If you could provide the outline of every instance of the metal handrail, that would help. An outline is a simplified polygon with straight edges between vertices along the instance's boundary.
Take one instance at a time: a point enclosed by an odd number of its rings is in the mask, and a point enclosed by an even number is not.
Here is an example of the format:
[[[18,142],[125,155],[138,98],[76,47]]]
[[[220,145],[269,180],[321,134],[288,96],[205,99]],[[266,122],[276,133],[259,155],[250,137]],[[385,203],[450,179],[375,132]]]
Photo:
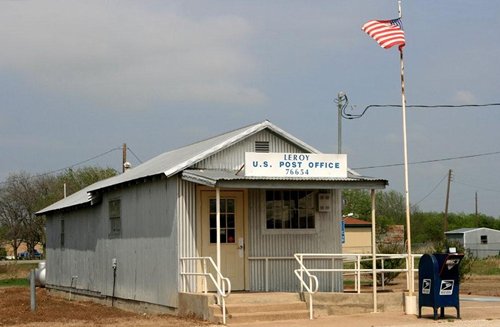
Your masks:
[[[327,254],[301,253],[294,256],[299,256],[303,259],[341,259],[348,262],[354,262],[355,266],[353,269],[347,268],[330,268],[318,269],[316,268],[306,269],[310,272],[346,272],[354,274],[355,278],[355,288],[358,294],[361,292],[361,274],[369,274],[373,273],[373,269],[367,269],[361,268],[361,262],[364,261],[371,260],[371,254]],[[376,260],[381,260],[382,264],[382,269],[375,269],[375,273],[394,272],[408,272],[408,254],[376,254]],[[405,268],[393,269],[384,268],[383,265],[384,260],[397,259],[400,258],[406,258],[405,263]],[[421,254],[411,254],[412,260],[414,260],[422,256]],[[414,273],[419,270],[417,269],[413,268]],[[366,259],[362,259],[362,257],[366,257]]]
[[[181,263],[181,267],[182,271],[180,273],[181,276],[203,276],[205,281],[204,286],[204,293],[207,294],[207,277],[211,280],[217,291],[218,296],[217,300],[222,309],[223,324],[226,324],[226,310],[225,299],[230,295],[231,291],[231,283],[229,278],[224,277],[211,257],[180,257]],[[203,268],[203,272],[185,272],[183,262],[186,261],[197,261],[201,263]],[[213,274],[207,271],[207,262],[209,262],[216,273],[217,277],[216,279]]]
[[[373,269],[365,269],[361,268],[361,261],[371,261],[371,254],[367,253],[360,254],[352,253],[338,253],[336,254],[303,254],[305,259],[313,260],[316,259],[320,260],[329,259],[341,259],[345,262],[354,262],[354,268],[348,268],[312,269],[308,269],[309,272],[342,272],[344,276],[354,275],[355,290],[359,293],[361,292],[361,284],[360,282],[362,274],[371,274]],[[270,271],[269,264],[270,261],[285,260],[295,260],[295,257],[281,256],[259,256],[257,257],[249,257],[248,259],[252,261],[264,261],[264,271],[265,291],[268,292],[269,288],[268,276]],[[393,269],[384,268],[384,261],[386,260],[400,258],[407,258],[407,254],[380,254],[376,254],[376,259],[382,261],[382,269],[376,269],[376,273],[384,274],[384,272],[407,272],[409,262],[405,259],[405,268]],[[422,256],[422,254],[411,254],[413,260]],[[418,265],[414,265],[413,272],[418,272]],[[382,288],[386,287],[383,283]]]
[[[305,287],[309,295],[309,319],[312,320],[313,318],[313,299],[312,295],[318,291],[319,285],[318,279],[314,274],[313,276],[303,264],[303,259],[302,255],[293,255],[299,264],[300,268],[294,270],[295,275],[296,275],[300,282],[301,288],[301,293]],[[303,275],[304,271],[309,280],[308,285],[305,281]]]

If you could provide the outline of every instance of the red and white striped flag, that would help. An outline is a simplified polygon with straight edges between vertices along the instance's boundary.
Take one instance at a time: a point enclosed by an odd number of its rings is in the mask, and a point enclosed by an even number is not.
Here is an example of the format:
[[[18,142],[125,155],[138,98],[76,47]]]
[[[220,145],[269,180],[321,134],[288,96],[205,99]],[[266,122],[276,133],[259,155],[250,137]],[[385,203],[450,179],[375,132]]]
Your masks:
[[[405,38],[400,17],[396,19],[388,20],[372,20],[363,25],[362,30],[370,36],[384,49],[388,49],[398,44],[400,50],[405,44]]]

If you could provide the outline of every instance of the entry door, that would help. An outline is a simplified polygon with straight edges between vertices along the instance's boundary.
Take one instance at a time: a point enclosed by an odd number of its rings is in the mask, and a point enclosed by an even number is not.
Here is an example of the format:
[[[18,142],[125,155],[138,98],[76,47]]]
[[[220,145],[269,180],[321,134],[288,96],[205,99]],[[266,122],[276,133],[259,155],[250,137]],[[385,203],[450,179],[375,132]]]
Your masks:
[[[243,192],[221,192],[220,200],[220,232],[221,254],[221,271],[223,276],[229,278],[231,282],[232,290],[244,290],[245,275],[244,252]],[[216,197],[215,192],[209,191],[202,191],[202,208],[201,213],[202,231],[202,256],[211,256],[216,264],[216,240],[217,236],[216,223]],[[207,286],[210,290],[215,291],[213,285],[209,282]]]

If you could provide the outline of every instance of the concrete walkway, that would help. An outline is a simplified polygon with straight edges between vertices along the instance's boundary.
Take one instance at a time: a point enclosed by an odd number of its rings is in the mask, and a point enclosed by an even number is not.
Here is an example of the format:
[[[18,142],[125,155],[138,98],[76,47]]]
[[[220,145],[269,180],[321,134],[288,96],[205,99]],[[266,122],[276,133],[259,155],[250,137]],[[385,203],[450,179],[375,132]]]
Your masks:
[[[422,318],[412,315],[406,315],[402,312],[389,312],[362,314],[339,316],[327,316],[319,317],[313,320],[294,320],[250,323],[232,324],[229,326],[281,326],[285,327],[304,326],[331,326],[364,327],[405,326],[409,327],[434,325],[460,327],[470,326],[483,327],[496,327],[500,326],[500,298],[491,297],[469,296],[460,296],[461,321],[456,319],[456,310],[453,308],[445,308],[445,319],[434,320],[432,308],[424,307],[422,310]]]

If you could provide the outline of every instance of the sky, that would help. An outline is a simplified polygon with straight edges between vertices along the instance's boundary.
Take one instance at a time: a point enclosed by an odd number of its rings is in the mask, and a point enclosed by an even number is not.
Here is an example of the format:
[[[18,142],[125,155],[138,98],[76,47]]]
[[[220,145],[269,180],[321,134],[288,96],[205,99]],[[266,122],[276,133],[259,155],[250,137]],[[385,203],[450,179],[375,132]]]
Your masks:
[[[360,27],[369,20],[397,18],[398,12],[397,0],[314,0],[276,0],[88,1],[2,0],[0,8],[0,181],[21,170],[37,175],[81,163],[121,169],[121,145],[126,142],[135,155],[127,156],[133,166],[162,153],[215,135],[267,119],[276,125],[325,153],[337,152],[337,93],[345,92],[349,100],[348,113],[359,114],[369,104],[401,104],[400,63],[398,49],[381,49]],[[500,103],[500,38],[499,1],[402,0],[402,11],[405,34],[404,63],[407,104],[477,104]],[[408,161],[415,162],[500,152],[500,106],[455,108],[407,109]],[[467,158],[409,165],[409,200],[423,211],[444,211],[448,169],[453,169],[449,208],[450,212],[474,213],[476,191],[479,212],[500,218],[500,153]],[[372,108],[360,119],[342,121],[342,151],[348,155],[348,165],[364,175],[389,179],[389,189],[404,192],[403,166],[364,168],[403,162],[402,119],[401,108]]]

